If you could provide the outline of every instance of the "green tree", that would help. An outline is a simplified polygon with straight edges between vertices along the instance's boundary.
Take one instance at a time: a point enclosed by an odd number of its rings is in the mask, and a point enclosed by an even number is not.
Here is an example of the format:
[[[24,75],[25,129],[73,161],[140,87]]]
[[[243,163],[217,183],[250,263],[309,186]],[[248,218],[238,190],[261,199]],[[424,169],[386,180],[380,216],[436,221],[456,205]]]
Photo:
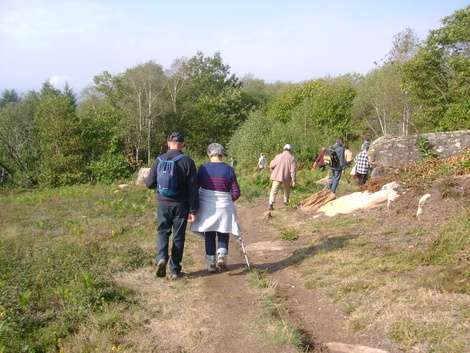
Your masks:
[[[78,120],[68,97],[50,90],[50,87],[46,87],[41,93],[41,99],[35,115],[35,122],[37,125],[41,141],[39,165],[40,165],[39,176],[39,182],[41,186],[50,187],[54,187],[74,184],[83,181],[83,155],[81,133]]]
[[[36,126],[34,120],[34,115],[39,102],[39,95],[33,91],[27,94],[21,101],[14,102],[10,102],[0,109],[0,155],[1,177],[2,181],[10,180],[19,185],[28,186],[34,183],[36,174],[39,148],[39,139]]]
[[[230,154],[236,154],[242,164],[248,163],[243,159],[256,160],[260,152],[273,156],[281,151],[285,143],[293,144],[299,163],[309,163],[316,155],[321,146],[328,144],[338,136],[348,137],[354,130],[349,123],[351,116],[350,112],[356,92],[357,81],[361,78],[357,75],[345,75],[335,78],[328,77],[321,79],[313,80],[281,90],[281,93],[271,100],[266,111],[258,111],[250,114],[249,118],[236,132],[231,139],[229,145]]]
[[[227,144],[230,137],[238,126],[245,120],[248,112],[243,100],[241,92],[241,84],[236,76],[230,74],[230,67],[223,62],[219,52],[212,57],[206,57],[199,51],[195,56],[189,59],[186,64],[186,68],[188,75],[188,87],[181,99],[188,108],[187,124],[188,134],[188,145],[197,153],[202,155],[210,142],[216,142]]]
[[[1,97],[0,98],[0,108],[5,106],[8,103],[15,102],[19,102],[20,100],[19,96],[18,95],[15,90],[7,90],[5,89],[2,93]]]
[[[63,94],[67,97],[69,98],[71,106],[75,107],[73,108],[76,109],[77,107],[77,96],[74,91],[69,85],[68,82],[66,82],[64,87]]]
[[[123,75],[119,84],[122,96],[118,103],[123,116],[120,124],[122,132],[126,131],[127,138],[135,152],[135,160],[139,161],[142,149],[146,150],[147,164],[151,162],[151,152],[153,137],[153,132],[160,131],[163,125],[160,120],[164,119],[164,115],[169,106],[168,101],[165,96],[166,91],[165,86],[166,82],[161,65],[157,64],[153,61],[150,61],[127,70]]]
[[[422,106],[422,110],[415,114],[415,121],[418,128],[423,132],[440,130],[447,131],[470,128],[470,122],[468,118],[470,111],[470,60],[470,5],[441,20],[443,27],[431,31],[423,45],[413,59],[404,64],[404,80],[406,88],[414,102]]]
[[[410,100],[408,91],[402,85],[403,77],[402,67],[410,60],[412,60],[417,51],[419,44],[417,37],[411,29],[407,29],[395,37],[392,49],[382,66],[379,66],[367,74],[358,87],[358,91],[353,108],[353,120],[356,126],[362,131],[362,135],[378,137],[384,135],[408,135],[410,128],[412,113],[416,108]]]

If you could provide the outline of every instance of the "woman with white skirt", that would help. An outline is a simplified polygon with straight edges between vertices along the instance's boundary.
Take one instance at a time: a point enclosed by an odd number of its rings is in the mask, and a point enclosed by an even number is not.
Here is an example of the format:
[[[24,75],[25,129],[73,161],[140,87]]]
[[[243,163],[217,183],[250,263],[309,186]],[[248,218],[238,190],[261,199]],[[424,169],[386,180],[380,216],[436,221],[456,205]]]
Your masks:
[[[207,154],[211,161],[202,165],[198,168],[199,190],[199,208],[196,215],[196,221],[190,224],[190,231],[205,237],[205,248],[207,261],[207,270],[211,273],[217,272],[217,267],[222,272],[227,271],[227,261],[229,238],[230,233],[240,239],[240,231],[238,223],[236,210],[234,202],[240,197],[240,191],[236,176],[233,167],[223,162],[224,148],[221,144],[213,143],[207,147]]]

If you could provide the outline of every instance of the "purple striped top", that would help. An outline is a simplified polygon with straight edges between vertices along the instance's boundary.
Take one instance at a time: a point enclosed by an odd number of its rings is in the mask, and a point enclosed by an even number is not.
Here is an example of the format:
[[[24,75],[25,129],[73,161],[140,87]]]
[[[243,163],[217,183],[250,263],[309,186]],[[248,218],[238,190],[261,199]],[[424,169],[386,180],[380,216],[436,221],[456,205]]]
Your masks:
[[[200,187],[208,190],[230,192],[232,196],[232,200],[235,201],[240,197],[241,193],[233,167],[225,163],[209,162],[200,166],[198,170],[198,178]]]

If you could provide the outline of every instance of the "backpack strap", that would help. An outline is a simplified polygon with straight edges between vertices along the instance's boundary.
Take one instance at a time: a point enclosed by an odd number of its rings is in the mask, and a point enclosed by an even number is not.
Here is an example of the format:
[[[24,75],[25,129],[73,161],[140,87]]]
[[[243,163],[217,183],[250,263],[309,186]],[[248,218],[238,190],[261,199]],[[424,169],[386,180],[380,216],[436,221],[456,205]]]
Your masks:
[[[167,161],[171,161],[176,162],[185,157],[188,157],[184,154],[181,154],[170,160],[165,160]],[[161,158],[163,156],[160,156],[156,158],[161,162],[163,162],[166,161]]]
[[[184,154],[180,154],[182,155],[179,155],[173,159],[172,160],[172,161],[176,162],[182,159],[183,158],[188,157]]]

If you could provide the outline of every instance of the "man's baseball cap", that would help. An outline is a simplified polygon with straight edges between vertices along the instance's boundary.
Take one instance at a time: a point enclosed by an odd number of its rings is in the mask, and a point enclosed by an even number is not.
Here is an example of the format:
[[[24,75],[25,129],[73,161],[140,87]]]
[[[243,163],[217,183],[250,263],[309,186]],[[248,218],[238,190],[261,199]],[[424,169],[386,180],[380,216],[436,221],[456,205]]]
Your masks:
[[[168,141],[171,142],[184,142],[184,135],[180,133],[176,132],[173,132],[170,136]]]
[[[292,146],[290,144],[286,144],[284,147],[284,150],[292,150]]]

